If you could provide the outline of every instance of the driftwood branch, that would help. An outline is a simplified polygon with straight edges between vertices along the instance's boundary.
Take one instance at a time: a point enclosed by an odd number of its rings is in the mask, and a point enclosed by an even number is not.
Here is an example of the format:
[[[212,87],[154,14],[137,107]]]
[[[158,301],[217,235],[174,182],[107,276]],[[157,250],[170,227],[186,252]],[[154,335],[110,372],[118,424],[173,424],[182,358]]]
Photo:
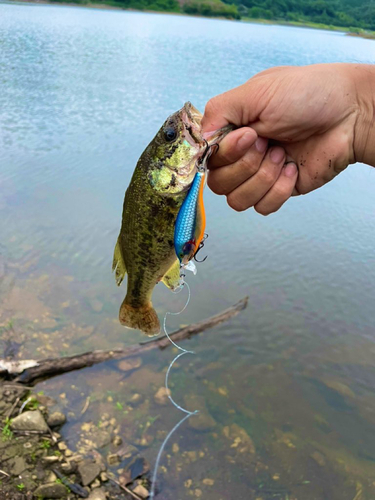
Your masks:
[[[37,366],[30,367],[14,378],[14,381],[23,384],[34,384],[36,380],[48,378],[63,373],[88,367],[112,359],[121,359],[138,355],[146,351],[157,348],[163,349],[171,345],[167,337],[164,335],[124,349],[120,349],[105,351],[101,350],[93,351],[73,356],[58,358],[45,359],[37,362]],[[241,311],[247,307],[248,297],[245,297],[234,305],[216,315],[199,322],[180,329],[170,334],[170,337],[176,342],[184,340],[226,321],[235,316]]]

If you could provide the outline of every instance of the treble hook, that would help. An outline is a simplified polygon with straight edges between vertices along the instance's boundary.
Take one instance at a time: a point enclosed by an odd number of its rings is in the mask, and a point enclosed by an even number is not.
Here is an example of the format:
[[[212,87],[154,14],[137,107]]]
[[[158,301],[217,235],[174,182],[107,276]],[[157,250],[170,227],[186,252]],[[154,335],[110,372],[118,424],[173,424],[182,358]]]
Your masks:
[[[207,258],[209,256],[205,256],[202,260],[198,260],[196,257],[196,256],[200,250],[204,247],[205,240],[208,238],[208,234],[204,234],[204,237],[199,246],[197,250],[194,255],[194,260],[199,263],[200,263],[204,262]]]

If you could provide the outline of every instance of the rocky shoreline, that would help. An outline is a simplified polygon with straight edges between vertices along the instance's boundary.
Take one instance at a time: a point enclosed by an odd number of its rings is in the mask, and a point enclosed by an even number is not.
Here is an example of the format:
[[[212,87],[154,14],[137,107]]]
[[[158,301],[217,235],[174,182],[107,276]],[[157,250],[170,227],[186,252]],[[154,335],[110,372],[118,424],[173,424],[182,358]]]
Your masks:
[[[149,466],[136,447],[124,444],[118,432],[116,419],[103,420],[101,433],[92,429],[93,424],[87,423],[82,425],[81,448],[84,453],[74,453],[64,441],[59,431],[66,421],[66,415],[59,411],[51,411],[56,402],[52,399],[18,384],[3,382],[0,388],[0,410],[1,426],[0,449],[0,498],[9,500],[54,499],[72,499],[87,498],[91,500],[144,499],[149,497]],[[97,448],[110,443],[110,453],[104,457]],[[102,442],[90,442],[89,436]],[[115,466],[119,467],[115,473],[109,470]]]

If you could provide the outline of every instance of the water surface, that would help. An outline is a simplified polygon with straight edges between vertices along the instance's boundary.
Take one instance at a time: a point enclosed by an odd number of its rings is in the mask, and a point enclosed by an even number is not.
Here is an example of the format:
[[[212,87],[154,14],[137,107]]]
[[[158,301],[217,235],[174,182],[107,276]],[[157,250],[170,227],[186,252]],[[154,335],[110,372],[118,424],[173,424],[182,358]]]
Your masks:
[[[140,333],[123,329],[116,320],[124,289],[116,287],[111,271],[112,252],[120,225],[123,196],[138,157],[166,117],[189,99],[201,110],[210,97],[244,82],[255,73],[275,65],[302,65],[320,62],[375,62],[375,42],[334,32],[164,15],[41,5],[0,4],[0,292],[1,296],[0,317],[4,339],[15,336],[23,342],[19,357],[63,355],[99,348],[119,347],[139,342]],[[172,375],[176,399],[200,395],[215,423],[207,432],[198,432],[187,423],[173,439],[181,451],[165,458],[161,481],[164,499],[186,499],[200,494],[206,499],[246,499],[361,500],[375,498],[374,293],[374,172],[368,166],[354,165],[328,186],[306,196],[293,199],[278,213],[265,218],[252,211],[239,214],[229,210],[224,199],[206,192],[209,241],[205,244],[209,257],[190,281],[192,296],[187,312],[169,323],[171,328],[208,317],[249,294],[249,307],[239,317],[187,343],[198,355],[183,359]],[[103,413],[115,414],[125,438],[131,442],[149,417],[159,417],[152,425],[152,442],[141,450],[153,465],[162,437],[181,416],[153,400],[173,352],[169,350],[144,356],[141,367],[129,375],[110,363],[45,382],[40,387],[54,395],[71,414],[64,433],[74,449],[81,424],[89,418],[98,425]],[[160,285],[153,297],[160,316],[167,310],[178,310],[185,297],[174,297]],[[118,408],[127,404],[132,393],[141,393],[144,400],[132,419]],[[233,446],[240,428],[251,437],[256,453]],[[79,413],[89,395],[92,401],[84,418]]]

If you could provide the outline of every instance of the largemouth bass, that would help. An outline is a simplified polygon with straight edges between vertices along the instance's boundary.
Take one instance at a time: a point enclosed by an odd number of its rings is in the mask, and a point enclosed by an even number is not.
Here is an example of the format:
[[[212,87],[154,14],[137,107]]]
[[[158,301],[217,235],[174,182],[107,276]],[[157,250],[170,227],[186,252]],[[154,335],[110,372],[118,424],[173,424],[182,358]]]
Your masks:
[[[195,177],[202,156],[211,144],[218,143],[233,127],[227,126],[211,136],[208,142],[204,140],[200,132],[202,115],[189,101],[178,111],[169,117],[140,157],[125,195],[121,230],[115,247],[113,263],[117,284],[120,285],[127,272],[128,276],[126,296],[120,308],[119,319],[124,326],[140,330],[150,336],[160,333],[160,323],[151,301],[152,292],[156,284],[161,281],[172,290],[180,285],[180,261],[176,255],[174,245],[174,231],[177,216]]]

